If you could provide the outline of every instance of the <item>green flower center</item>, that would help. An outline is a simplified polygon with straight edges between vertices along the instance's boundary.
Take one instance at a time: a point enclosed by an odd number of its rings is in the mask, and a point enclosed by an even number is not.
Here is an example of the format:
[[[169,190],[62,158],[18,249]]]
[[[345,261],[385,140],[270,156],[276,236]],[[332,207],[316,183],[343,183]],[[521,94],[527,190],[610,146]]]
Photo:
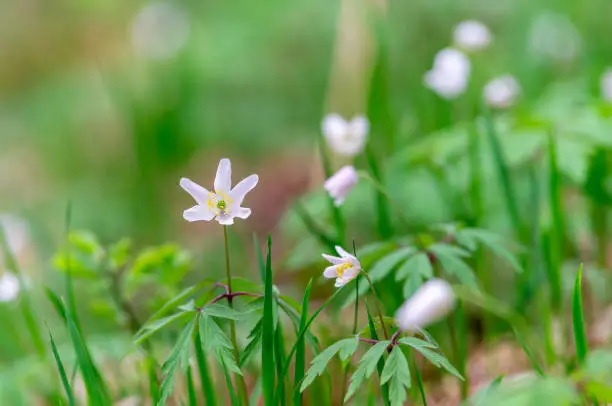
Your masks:
[[[227,206],[225,200],[219,200],[216,205],[217,208],[221,210],[225,210]]]

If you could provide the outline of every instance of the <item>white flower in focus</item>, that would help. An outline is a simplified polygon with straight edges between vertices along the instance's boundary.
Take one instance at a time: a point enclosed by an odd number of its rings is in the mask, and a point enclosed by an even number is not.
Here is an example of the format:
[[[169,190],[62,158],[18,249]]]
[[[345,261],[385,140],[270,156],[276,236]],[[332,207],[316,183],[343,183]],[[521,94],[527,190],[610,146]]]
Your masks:
[[[442,50],[435,56],[433,68],[424,74],[424,81],[427,87],[428,87],[442,97],[446,99],[454,99],[464,92],[467,86],[471,68],[470,62],[466,55],[460,51],[451,48],[447,48]]]
[[[163,1],[159,2],[151,2],[143,7],[133,21],[131,29],[131,38],[134,49],[138,54],[146,58],[156,60],[169,58],[176,54],[184,45],[188,39],[190,28],[188,17],[186,11],[176,2]]]
[[[369,130],[369,123],[368,119],[362,116],[355,116],[351,121],[347,121],[338,114],[329,114],[324,119],[322,123],[322,132],[326,139],[328,144],[333,151],[341,155],[352,157],[360,153],[364,148],[367,138]]]
[[[17,256],[21,253],[28,247],[30,239],[28,225],[23,219],[10,214],[2,214],[0,217],[0,226],[3,229],[8,246],[12,253]]]
[[[402,331],[410,332],[414,332],[442,318],[452,310],[455,304],[455,297],[451,287],[446,281],[439,279],[432,279],[421,286],[397,311],[395,317],[396,323]]]
[[[344,166],[328,179],[324,182],[324,187],[334,200],[336,206],[340,206],[348,194],[357,183],[358,181],[358,174],[353,166]]]
[[[581,45],[581,37],[576,27],[565,15],[549,12],[545,12],[538,17],[532,24],[530,35],[530,45],[532,52],[542,58],[560,61],[568,61],[573,59],[578,55]]]
[[[232,225],[236,217],[244,219],[248,218],[251,213],[251,209],[240,207],[247,193],[251,191],[257,184],[259,179],[257,174],[251,175],[241,181],[233,188],[231,188],[231,164],[229,159],[221,159],[219,164],[214,182],[214,193],[186,178],[180,179],[180,186],[192,196],[198,205],[184,211],[183,217],[190,222],[203,220],[208,221],[215,219],[222,225]]]
[[[20,289],[20,285],[19,280],[16,276],[11,273],[5,272],[0,277],[0,302],[7,302],[14,301],[18,296]]]
[[[485,48],[491,43],[492,39],[490,32],[486,25],[478,21],[472,20],[466,20],[456,25],[454,29],[453,37],[455,45],[467,51],[477,51]]]
[[[612,102],[612,68],[608,68],[604,73],[601,78],[601,92],[603,99],[607,101]]]
[[[484,98],[491,107],[503,109],[510,107],[514,104],[520,93],[520,87],[515,78],[511,75],[505,75],[494,79],[485,85],[484,90]]]
[[[341,287],[358,276],[361,270],[361,265],[357,258],[347,252],[339,246],[335,246],[336,250],[340,257],[330,256],[332,255],[322,254],[323,257],[333,265],[328,267],[324,271],[323,276],[329,279],[336,278],[335,287]]]

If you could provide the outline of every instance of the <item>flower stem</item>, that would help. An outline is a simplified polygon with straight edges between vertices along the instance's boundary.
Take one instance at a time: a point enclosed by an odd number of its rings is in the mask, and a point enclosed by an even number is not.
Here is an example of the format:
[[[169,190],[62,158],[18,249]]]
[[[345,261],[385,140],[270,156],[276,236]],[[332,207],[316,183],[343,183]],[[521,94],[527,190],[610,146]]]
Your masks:
[[[385,339],[386,340],[390,339],[384,322],[384,321],[381,308],[382,307],[382,303],[367,272],[361,270],[361,272],[367,280],[369,284],[371,290],[376,299],[376,303],[377,313],[381,323],[381,325]]]
[[[227,289],[227,296],[229,307],[233,308],[232,285],[228,236],[228,226],[224,226],[225,259],[226,267]],[[233,348],[233,351],[236,362],[239,362],[240,358],[236,335],[236,328],[234,320],[230,320],[230,337]],[[242,375],[237,374],[236,379],[238,388],[244,404],[248,404],[248,398],[246,384]]]

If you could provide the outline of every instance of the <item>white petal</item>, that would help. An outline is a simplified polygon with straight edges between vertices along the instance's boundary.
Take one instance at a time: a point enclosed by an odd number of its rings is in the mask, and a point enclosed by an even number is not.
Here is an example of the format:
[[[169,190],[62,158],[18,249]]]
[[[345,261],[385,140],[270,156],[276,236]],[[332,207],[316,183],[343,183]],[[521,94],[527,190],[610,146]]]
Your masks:
[[[200,206],[198,205],[184,211],[183,216],[186,220],[191,222],[198,221],[209,221],[214,218],[215,214],[210,211],[206,206]]]
[[[220,215],[222,216],[217,216],[216,219],[220,225],[232,225],[234,224],[234,220],[233,216],[227,215]]]
[[[451,286],[446,281],[439,279],[432,279],[421,286],[400,308],[396,313],[395,318],[397,325],[404,331],[413,332],[439,320],[451,312],[455,304],[455,296]]]
[[[358,268],[353,268],[355,267],[351,268],[350,268],[344,271],[343,276],[342,278],[348,281],[352,280],[353,279],[359,275],[360,271],[360,269]]]
[[[251,214],[251,209],[247,208],[239,207],[237,209],[233,209],[231,214],[233,217],[237,217],[243,219],[244,219],[248,218]]]
[[[207,189],[199,185],[187,178],[181,178],[180,182],[180,186],[193,197],[196,202],[201,205],[205,205],[208,198],[209,192]]]
[[[324,271],[323,276],[326,278],[337,278],[337,270],[336,266],[328,266]]]
[[[355,116],[349,124],[350,131],[353,135],[353,136],[362,141],[367,137],[369,130],[369,123],[368,119],[363,116]]]
[[[343,248],[339,246],[335,246],[335,248],[337,252],[342,258],[347,259],[351,259],[355,258],[355,257],[343,249]]]
[[[324,119],[322,125],[322,131],[324,135],[328,140],[337,138],[342,137],[346,134],[348,125],[346,121],[338,114],[328,114]]]
[[[214,186],[216,193],[229,193],[231,189],[231,164],[229,159],[225,158],[219,162],[219,164],[214,182]]]
[[[233,200],[233,204],[240,205],[243,201],[246,194],[252,190],[257,184],[259,179],[258,175],[254,174],[247,177],[240,182],[233,188],[229,194]]]
[[[342,278],[337,278],[335,283],[335,287],[341,287],[343,286],[348,282]]]
[[[341,264],[345,262],[345,259],[325,254],[322,254],[323,258],[327,260],[329,262],[335,265]]]

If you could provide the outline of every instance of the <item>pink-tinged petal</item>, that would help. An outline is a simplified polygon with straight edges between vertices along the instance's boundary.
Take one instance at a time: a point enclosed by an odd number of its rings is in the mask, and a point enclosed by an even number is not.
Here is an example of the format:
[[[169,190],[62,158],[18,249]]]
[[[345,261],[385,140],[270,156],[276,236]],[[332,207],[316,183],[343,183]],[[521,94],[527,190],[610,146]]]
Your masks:
[[[342,278],[337,278],[335,283],[335,287],[341,287],[343,286],[348,282]]]
[[[355,259],[355,257],[346,251],[341,247],[339,246],[335,246],[335,248],[338,254],[344,259]]]
[[[184,211],[183,216],[186,220],[191,222],[198,221],[209,221],[213,219],[215,215],[209,210],[204,206],[200,206],[198,205]]]
[[[343,274],[343,279],[349,281],[357,277],[360,272],[361,271],[357,268],[350,268],[346,270],[345,270]]]
[[[244,179],[235,186],[229,193],[230,198],[233,199],[233,204],[240,205],[243,201],[247,193],[251,191],[257,184],[259,180],[258,175],[254,174]]]
[[[251,209],[247,208],[238,207],[238,208],[232,210],[232,213],[231,213],[233,217],[237,217],[243,219],[244,219],[248,218],[251,214]]]
[[[336,266],[330,266],[325,269],[323,275],[326,278],[336,278],[337,276],[337,270]]]
[[[214,186],[216,193],[229,193],[231,189],[231,164],[229,159],[225,158],[219,162],[219,164],[214,182]]]
[[[234,219],[233,217],[226,214],[227,215],[223,215],[217,216],[216,220],[217,220],[219,224],[224,225],[233,225],[234,223]]]
[[[346,261],[342,258],[340,258],[333,256],[325,254],[322,254],[322,257],[332,264],[336,265],[344,263]]]
[[[205,188],[199,185],[187,178],[181,178],[180,183],[181,188],[182,188],[193,197],[196,202],[201,205],[205,205],[209,195],[209,191]]]

